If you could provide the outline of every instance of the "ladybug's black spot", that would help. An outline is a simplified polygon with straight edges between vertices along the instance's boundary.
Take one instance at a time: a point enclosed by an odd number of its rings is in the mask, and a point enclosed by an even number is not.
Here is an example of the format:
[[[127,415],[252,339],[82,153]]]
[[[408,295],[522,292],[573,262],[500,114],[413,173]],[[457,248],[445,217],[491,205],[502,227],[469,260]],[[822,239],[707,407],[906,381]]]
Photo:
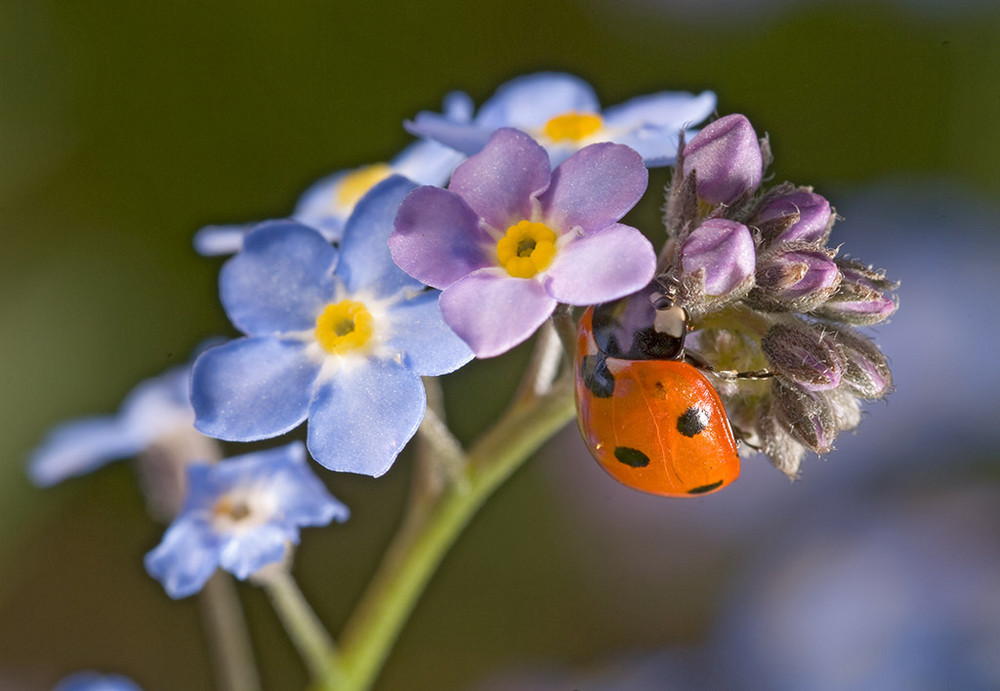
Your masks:
[[[693,495],[701,494],[710,492],[718,488],[723,484],[723,480],[719,480],[719,481],[694,488],[688,491],[688,494]]]
[[[631,467],[636,468],[646,467],[650,462],[649,456],[636,449],[628,447],[619,446],[614,449],[614,457],[620,462]]]
[[[598,398],[608,398],[613,395],[615,384],[613,374],[607,369],[606,358],[601,354],[584,356],[582,360],[580,375],[585,386]]]
[[[677,420],[677,428],[680,433],[687,437],[693,437],[702,431],[707,427],[709,420],[708,412],[697,406],[690,406]]]

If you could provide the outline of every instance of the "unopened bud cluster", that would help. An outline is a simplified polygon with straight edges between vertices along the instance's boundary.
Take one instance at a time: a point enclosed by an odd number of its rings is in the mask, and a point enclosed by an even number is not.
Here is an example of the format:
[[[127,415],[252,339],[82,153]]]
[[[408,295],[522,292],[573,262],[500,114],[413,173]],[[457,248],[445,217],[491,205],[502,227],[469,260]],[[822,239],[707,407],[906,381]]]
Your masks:
[[[681,149],[667,196],[664,219],[668,235],[660,267],[677,284],[677,302],[687,310],[694,331],[687,344],[719,372],[767,371],[771,375],[756,378],[716,377],[736,434],[751,448],[764,452],[779,469],[794,478],[805,450],[829,452],[838,433],[859,424],[861,400],[881,399],[893,386],[887,361],[874,342],[855,328],[885,322],[897,308],[896,284],[874,269],[854,259],[838,256],[838,248],[827,245],[836,216],[828,201],[808,188],[785,183],[766,188],[760,186],[771,160],[769,141],[760,139],[745,116],[729,115],[711,123]]]

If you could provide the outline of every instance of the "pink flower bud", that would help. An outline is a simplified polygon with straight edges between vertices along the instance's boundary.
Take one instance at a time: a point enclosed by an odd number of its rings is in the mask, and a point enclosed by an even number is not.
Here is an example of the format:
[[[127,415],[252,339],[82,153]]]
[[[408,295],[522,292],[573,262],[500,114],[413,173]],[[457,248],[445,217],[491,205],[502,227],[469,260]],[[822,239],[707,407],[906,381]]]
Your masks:
[[[714,218],[709,219],[693,230],[684,243],[681,250],[681,264],[684,272],[688,274],[703,270],[703,287],[708,296],[723,296],[743,286],[748,287],[755,268],[755,253],[753,240],[747,227],[735,221]]]
[[[763,171],[761,150],[756,133],[746,116],[733,114],[718,119],[701,130],[685,147],[683,153],[685,174],[695,173],[697,194],[703,200],[712,204],[732,204],[745,195],[753,194],[761,183]]]

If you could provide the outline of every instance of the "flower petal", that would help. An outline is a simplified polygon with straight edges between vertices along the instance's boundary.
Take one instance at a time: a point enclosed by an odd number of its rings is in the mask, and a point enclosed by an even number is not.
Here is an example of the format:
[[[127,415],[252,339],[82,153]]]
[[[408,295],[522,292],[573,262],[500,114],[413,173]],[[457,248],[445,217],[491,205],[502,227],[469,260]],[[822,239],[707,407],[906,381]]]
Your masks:
[[[161,582],[170,598],[178,599],[191,595],[199,591],[213,574],[218,566],[218,553],[215,535],[200,520],[191,518],[179,518],[168,528],[160,544],[145,556],[144,564],[148,573]]]
[[[473,273],[452,285],[441,294],[440,303],[445,322],[472,348],[477,357],[485,358],[502,354],[528,339],[552,313],[557,301],[548,295],[541,283],[533,279],[521,279],[500,275],[499,270],[482,270]]]
[[[591,86],[581,79],[568,74],[544,72],[513,78],[499,87],[493,96],[484,103],[474,120],[477,125],[494,129],[507,126],[522,128],[535,128],[543,125],[553,117],[567,113],[600,113],[600,104]]]
[[[338,273],[348,293],[353,294],[363,290],[371,291],[378,297],[393,295],[405,289],[418,290],[424,288],[421,283],[405,273],[394,263],[387,244],[401,202],[417,185],[403,176],[395,175],[379,183],[363,196],[354,209],[344,228]]]
[[[220,276],[220,295],[227,313],[234,325],[248,335],[265,335],[312,328],[317,315],[335,292],[332,271],[337,259],[337,252],[316,230],[292,221],[276,221],[260,224],[246,236],[242,251],[224,264]]]
[[[549,186],[550,171],[549,158],[544,148],[528,135],[518,130],[504,128],[496,131],[482,151],[459,165],[451,179],[448,190],[459,195],[477,215],[498,231],[503,232],[511,225],[523,219],[531,219],[534,208],[534,198]]]
[[[351,206],[338,202],[338,195],[345,179],[353,171],[349,170],[341,170],[317,180],[298,198],[293,215],[294,219],[319,231],[329,243],[339,241],[343,233],[343,225],[351,210]]]
[[[306,356],[304,343],[267,338],[243,338],[210,349],[198,357],[193,367],[191,397],[196,415],[196,427],[205,434],[222,439],[236,441],[250,441],[273,437],[293,429],[305,420],[314,384],[321,365]]]
[[[392,332],[386,344],[389,349],[404,353],[406,365],[415,373],[421,376],[435,376],[454,371],[471,360],[474,356],[469,348],[444,322],[440,308],[438,291],[425,291],[417,296],[394,305],[392,309]]]
[[[388,241],[392,257],[398,266],[411,276],[435,288],[444,288],[473,271],[493,264],[487,251],[496,241],[478,225],[478,217],[458,195],[435,187],[425,186],[416,189],[405,198],[395,219],[395,229]]]
[[[223,542],[219,551],[219,566],[243,581],[248,577],[263,567],[280,561],[284,558],[288,543],[299,544],[298,531],[294,526],[276,522],[256,526],[251,530],[232,533]]]
[[[41,446],[35,450],[29,461],[28,470],[32,482],[39,486],[48,487],[69,478],[90,472],[113,460],[130,457],[140,452],[149,442],[114,416],[89,418],[62,425],[52,431]]]
[[[393,159],[392,166],[395,171],[419,184],[441,186],[447,182],[455,168],[465,157],[462,153],[434,141],[418,141],[408,146]]]
[[[696,95],[684,92],[663,92],[637,97],[618,105],[606,108],[604,112],[605,126],[609,128],[632,128],[645,125],[668,127],[678,130],[683,127],[695,125],[711,115],[716,105],[716,95],[712,92],[706,91]]]
[[[546,287],[548,294],[560,302],[575,305],[589,305],[610,301],[639,290],[649,283],[655,273],[656,255],[649,240],[635,228],[621,224],[615,224],[597,233],[577,238],[560,248],[551,267],[546,273]]]
[[[456,122],[445,116],[431,112],[425,111],[417,114],[413,120],[404,122],[404,128],[411,134],[438,142],[465,155],[473,155],[481,151],[488,141],[495,129],[462,122]]]
[[[397,362],[390,360],[369,360],[355,367],[342,369],[317,387],[317,394],[309,412],[308,447],[314,459],[331,470],[364,474],[378,478],[388,470],[401,450],[417,430],[425,411],[425,392],[419,377]]]
[[[616,222],[636,204],[645,191],[648,180],[648,172],[639,154],[626,146],[609,143],[586,146],[552,171],[552,185],[539,197],[545,222],[554,228],[565,232],[578,227],[585,231],[597,230]]]
[[[217,256],[234,254],[242,248],[245,234],[257,224],[250,223],[246,224],[216,225],[205,226],[196,232],[193,241],[195,250],[202,256]]]

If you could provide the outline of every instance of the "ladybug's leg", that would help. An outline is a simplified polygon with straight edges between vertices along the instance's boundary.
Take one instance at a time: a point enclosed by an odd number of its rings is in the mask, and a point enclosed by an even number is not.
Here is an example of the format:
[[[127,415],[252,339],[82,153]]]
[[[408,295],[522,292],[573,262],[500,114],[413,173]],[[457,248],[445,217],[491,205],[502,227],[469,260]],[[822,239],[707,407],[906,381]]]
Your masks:
[[[758,380],[771,378],[775,375],[768,370],[764,369],[748,371],[726,370],[717,370],[700,356],[690,352],[684,352],[684,360],[701,370],[708,372],[726,381],[742,380]]]

